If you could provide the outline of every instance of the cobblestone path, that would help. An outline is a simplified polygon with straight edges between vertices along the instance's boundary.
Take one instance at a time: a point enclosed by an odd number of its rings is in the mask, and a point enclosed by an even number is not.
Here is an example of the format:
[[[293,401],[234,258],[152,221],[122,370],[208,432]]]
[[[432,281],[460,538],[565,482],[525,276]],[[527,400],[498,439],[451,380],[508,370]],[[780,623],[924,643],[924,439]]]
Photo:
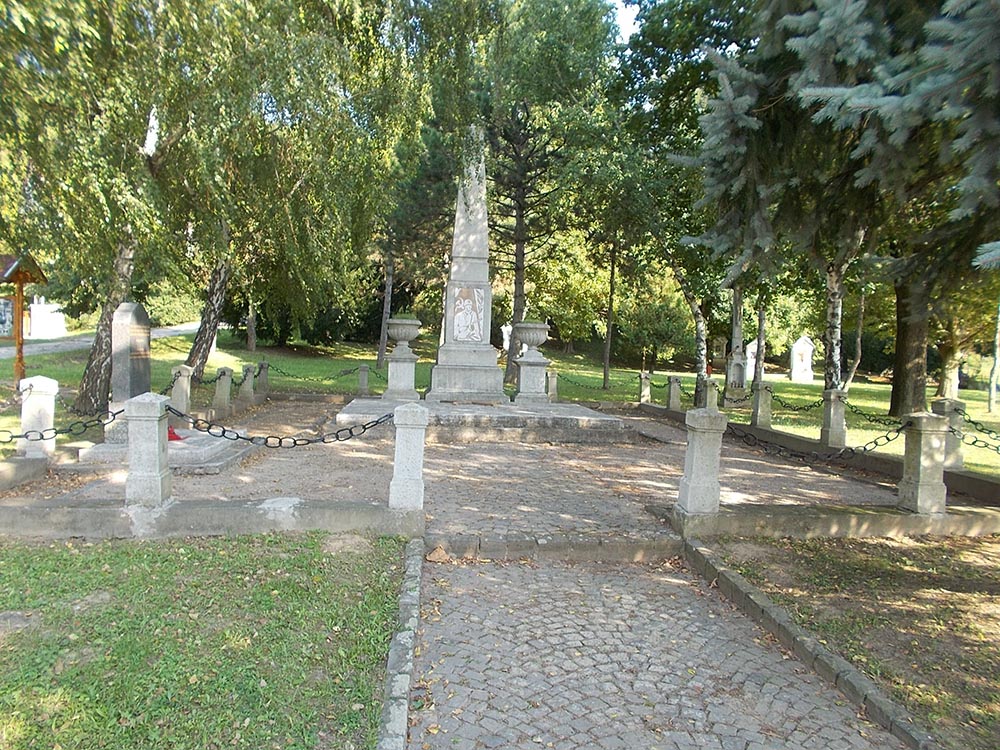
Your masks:
[[[823,682],[698,579],[670,562],[655,565],[528,563],[425,564],[422,600],[422,630],[418,638],[409,750],[516,748],[690,750],[706,748],[724,750],[894,750],[904,747],[886,731],[860,718],[840,693]]]

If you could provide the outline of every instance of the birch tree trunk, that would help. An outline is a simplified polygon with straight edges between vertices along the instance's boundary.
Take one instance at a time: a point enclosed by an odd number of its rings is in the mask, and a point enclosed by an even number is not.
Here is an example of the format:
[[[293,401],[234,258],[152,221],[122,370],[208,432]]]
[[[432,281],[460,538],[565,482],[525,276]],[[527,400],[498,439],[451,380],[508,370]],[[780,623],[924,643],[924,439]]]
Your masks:
[[[248,300],[247,329],[247,350],[250,352],[255,352],[257,343],[256,326],[256,305],[252,297]]]
[[[513,243],[514,247],[514,277],[511,324],[515,326],[511,333],[505,368],[504,381],[507,385],[515,383],[517,378],[517,369],[514,361],[520,353],[521,344],[516,335],[516,324],[523,321],[526,307],[525,278],[526,265],[527,225],[525,210],[526,195],[523,184],[516,188],[513,198],[514,214]],[[485,332],[487,338],[490,332]]]
[[[708,363],[707,330],[706,318],[701,307],[701,301],[695,294],[682,270],[671,261],[672,270],[691,313],[695,326],[696,389],[695,394],[695,406],[703,406],[705,402],[705,391],[704,384],[708,377],[707,369]]]
[[[217,261],[211,276],[201,316],[201,322],[185,364],[193,368],[193,378],[203,378],[206,364],[217,333],[231,272],[231,264],[227,256]],[[224,232],[227,250],[229,242],[228,228]]]
[[[618,238],[617,233],[612,242],[610,257],[610,269],[607,314],[606,318],[607,324],[604,344],[603,359],[603,388],[606,390],[610,388],[610,365],[612,341],[615,318],[616,268],[618,249]]]
[[[841,350],[843,303],[843,284],[845,268],[832,263],[826,268],[826,325],[823,337],[825,352],[824,375],[824,389],[839,389],[842,385]]]
[[[92,347],[80,384],[73,410],[81,414],[98,414],[107,412],[111,385],[112,327],[114,314],[119,305],[127,299],[130,293],[134,265],[135,241],[130,227],[125,227],[125,238],[118,242],[108,296],[102,306]]]

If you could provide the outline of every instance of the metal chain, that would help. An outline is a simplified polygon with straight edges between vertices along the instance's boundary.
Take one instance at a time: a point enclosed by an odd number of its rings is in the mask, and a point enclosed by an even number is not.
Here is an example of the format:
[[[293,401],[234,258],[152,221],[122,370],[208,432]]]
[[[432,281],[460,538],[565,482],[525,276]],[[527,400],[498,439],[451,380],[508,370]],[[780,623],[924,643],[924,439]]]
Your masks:
[[[900,424],[901,420],[891,417],[885,417],[878,415],[870,414],[863,411],[851,403],[846,398],[842,401],[848,409],[853,413],[861,417],[870,423],[888,427],[894,427]]]
[[[173,374],[173,376],[168,385],[159,391],[159,395],[167,395],[171,390],[181,376],[181,372],[178,371]]]
[[[667,388],[669,384],[670,383],[666,383],[660,384],[654,383],[650,380],[649,384],[651,388],[662,389]]]
[[[822,406],[824,402],[823,398],[805,405],[795,405],[778,396],[769,385],[764,387],[772,396],[773,400],[783,407],[791,411],[798,412],[804,412],[812,410]]]
[[[599,386],[596,386],[576,380],[560,372],[559,376],[560,382],[567,382],[578,387],[590,390],[598,391],[613,390],[615,386],[611,385],[606,390],[603,385]]]
[[[949,428],[949,432],[959,438],[962,443],[973,447],[984,448],[1000,454],[1000,444],[992,444],[974,435],[970,435],[954,428]]]
[[[695,393],[688,390],[684,387],[683,383],[679,382],[678,386],[680,393],[693,400],[695,397]]]
[[[731,406],[738,405],[749,402],[753,397],[752,393],[744,396],[740,398],[734,399],[726,399],[724,398],[726,405]]]
[[[217,438],[222,438],[234,441],[245,441],[254,445],[272,448],[291,448],[321,443],[326,444],[346,441],[360,436],[374,428],[392,421],[393,414],[389,413],[369,422],[346,427],[312,438],[270,435],[266,436],[245,436],[236,431],[214,422],[190,416],[167,405],[166,411],[190,423],[193,429]]]
[[[913,423],[907,422],[869,441],[862,446],[843,448],[834,453],[821,453],[817,451],[805,452],[795,450],[763,439],[730,423],[726,431],[738,438],[748,447],[759,447],[768,455],[774,455],[800,461],[804,463],[826,463],[843,462],[853,459],[856,455],[871,452],[896,440]]]
[[[966,423],[972,425],[975,430],[995,440],[1000,440],[1000,433],[999,433],[988,428],[982,423],[977,421],[970,417],[964,408],[958,408],[954,409],[963,419]]]
[[[342,370],[332,377],[320,378],[293,374],[272,364],[270,366],[270,372],[300,380],[326,384],[332,381],[334,382],[344,377],[358,372],[360,367],[349,368]]]
[[[0,430],[0,443],[9,443],[19,439],[30,441],[41,441],[53,439],[60,435],[80,436],[86,433],[89,429],[100,426],[106,426],[112,422],[119,416],[124,413],[124,409],[114,412],[108,412],[105,416],[93,418],[89,420],[78,420],[62,428],[48,428],[44,430],[29,430],[23,433],[15,434],[9,430]]]
[[[10,398],[0,403],[0,412],[5,411],[10,408],[21,404],[26,396],[31,392],[33,386],[29,385],[25,389],[21,390],[14,389]]]
[[[197,385],[210,385],[214,384],[221,378],[221,374],[217,374],[216,376],[209,378],[200,377],[192,375],[192,381]]]

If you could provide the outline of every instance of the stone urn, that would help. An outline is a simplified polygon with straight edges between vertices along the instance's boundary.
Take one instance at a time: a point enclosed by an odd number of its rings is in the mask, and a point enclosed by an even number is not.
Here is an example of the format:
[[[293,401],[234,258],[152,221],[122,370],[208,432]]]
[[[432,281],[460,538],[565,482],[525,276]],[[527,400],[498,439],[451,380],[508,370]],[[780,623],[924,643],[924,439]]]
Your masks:
[[[549,327],[547,323],[543,322],[521,322],[514,325],[514,335],[521,343],[527,347],[529,351],[535,350],[547,340]]]
[[[421,321],[414,318],[399,318],[393,317],[388,320],[387,330],[388,336],[397,342],[397,349],[405,351],[409,351],[409,342],[413,340],[418,336],[421,325]]]

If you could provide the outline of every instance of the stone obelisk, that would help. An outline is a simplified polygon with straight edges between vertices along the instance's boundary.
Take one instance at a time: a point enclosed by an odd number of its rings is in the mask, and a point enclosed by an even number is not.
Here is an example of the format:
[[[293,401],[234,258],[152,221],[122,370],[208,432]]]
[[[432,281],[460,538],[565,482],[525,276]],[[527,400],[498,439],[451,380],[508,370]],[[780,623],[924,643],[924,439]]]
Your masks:
[[[474,130],[472,136],[476,156],[470,159],[459,185],[449,279],[446,288],[443,338],[431,376],[431,387],[425,398],[429,401],[462,401],[495,404],[510,402],[503,390],[502,372],[497,364],[498,353],[490,343],[492,291],[489,278],[488,255],[488,228],[486,206],[486,182],[482,131]]]

